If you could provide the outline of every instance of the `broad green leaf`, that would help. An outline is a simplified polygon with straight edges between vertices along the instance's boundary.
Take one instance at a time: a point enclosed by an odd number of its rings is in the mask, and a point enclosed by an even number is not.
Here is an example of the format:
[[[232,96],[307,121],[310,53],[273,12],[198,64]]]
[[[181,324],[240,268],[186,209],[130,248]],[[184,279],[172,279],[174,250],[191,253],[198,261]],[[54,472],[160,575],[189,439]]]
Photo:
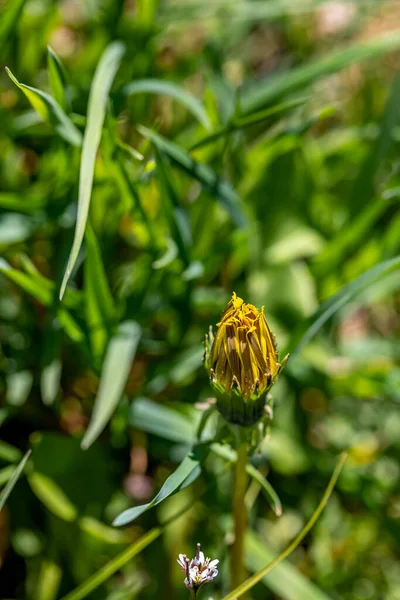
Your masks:
[[[119,42],[113,42],[104,52],[97,67],[91,86],[88,104],[87,121],[83,140],[79,182],[78,207],[77,220],[72,247],[60,290],[60,299],[62,299],[65,289],[78,255],[83,240],[89,209],[93,180],[96,155],[100,142],[110,89],[125,50],[123,45]]]
[[[323,496],[312,516],[300,533],[297,535],[293,541],[278,557],[268,560],[267,565],[261,568],[252,576],[224,597],[223,600],[237,600],[245,594],[264,578],[295,550],[317,521],[325,507],[330,497],[338,479],[348,455],[347,453],[343,453],[340,457]],[[299,597],[291,596],[290,599],[294,599],[299,600]],[[320,596],[319,600],[324,598]]]
[[[147,398],[137,398],[131,404],[129,416],[129,422],[132,427],[156,435],[174,442],[182,443],[193,444],[196,438],[197,423],[193,422],[188,418],[179,412],[170,408],[164,404],[157,403]]]
[[[98,359],[102,359],[107,344],[116,321],[116,310],[107,279],[102,259],[100,248],[92,227],[88,224],[85,235],[86,247],[86,258],[84,267],[85,295],[85,306],[87,322],[93,354]]]
[[[368,61],[400,48],[400,35],[397,31],[366,42],[359,43],[343,50],[339,50],[305,65],[269,78],[264,82],[259,82],[241,95],[240,111],[241,115],[247,115],[253,113],[273,104],[283,97],[295,92],[309,85],[320,77],[329,75],[358,61]]]
[[[151,502],[125,510],[117,517],[113,521],[113,526],[120,526],[125,525],[133,521],[146,511],[160,503],[168,497],[189,486],[201,473],[201,462],[205,457],[205,453],[204,448],[199,447],[195,447],[184,459],[175,471],[168,478],[163,485],[161,489]]]
[[[14,487],[22,473],[24,469],[29,457],[31,453],[31,450],[29,450],[22,459],[19,464],[15,469],[13,474],[4,488],[0,493],[0,512],[4,506],[7,499]]]
[[[221,180],[211,167],[194,160],[184,149],[154,132],[143,126],[139,125],[137,128],[140,134],[152,142],[161,153],[169,158],[172,163],[187,174],[200,182],[210,195],[216,198],[227,211],[235,223],[240,227],[245,226],[246,220],[242,208],[242,204],[240,199],[230,184]]]
[[[108,345],[103,365],[99,388],[90,422],[81,444],[82,449],[87,449],[97,438],[103,430],[108,422],[119,402],[123,393],[141,335],[141,330],[138,324],[132,321],[127,321],[120,324],[117,332],[111,339]]]
[[[28,481],[33,492],[46,507],[54,514],[65,521],[71,522],[75,520],[77,516],[77,510],[61,488],[51,479],[42,473],[35,472],[28,476]]]
[[[48,45],[47,50],[47,60],[49,80],[52,96],[64,111],[68,112],[70,109],[70,96],[65,69],[59,58],[52,48]]]
[[[155,79],[144,79],[131,82],[123,87],[122,92],[124,95],[129,96],[140,93],[146,93],[164,95],[170,96],[183,105],[192,113],[205,128],[210,129],[211,125],[206,111],[200,101],[182,87],[171,82]]]
[[[0,53],[2,54],[10,36],[14,33],[26,2],[26,0],[8,0],[5,6],[2,7],[2,12],[0,22]]]
[[[347,304],[358,294],[368,286],[391,272],[400,270],[400,255],[394,258],[380,263],[376,265],[362,274],[353,281],[342,288],[332,297],[326,301],[310,319],[306,323],[296,335],[291,343],[292,348],[291,353],[293,360],[293,355],[297,354],[314,336],[329,319],[333,315]]]
[[[54,127],[58,134],[71,144],[75,146],[80,146],[82,142],[82,136],[80,132],[55,100],[49,95],[42,91],[27,85],[20,83],[8,68],[6,67],[7,74],[13,82],[25,95],[33,107],[45,122],[49,123]]]

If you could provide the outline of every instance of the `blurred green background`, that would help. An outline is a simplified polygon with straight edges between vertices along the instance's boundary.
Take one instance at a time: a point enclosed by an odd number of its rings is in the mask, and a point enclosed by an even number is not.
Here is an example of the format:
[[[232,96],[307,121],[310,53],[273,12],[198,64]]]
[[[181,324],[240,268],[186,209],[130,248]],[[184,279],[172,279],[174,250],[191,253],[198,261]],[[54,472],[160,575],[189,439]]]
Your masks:
[[[251,516],[245,557],[250,572],[262,567],[298,533],[319,502],[340,450],[351,448],[351,455],[324,515],[294,554],[253,589],[250,598],[294,600],[400,600],[400,285],[398,256],[400,244],[400,80],[397,74],[400,43],[400,5],[397,1],[229,0],[10,0],[0,2],[0,181],[0,484],[4,486],[27,448],[34,452],[0,516],[0,597],[4,599],[53,600],[63,597],[131,544],[188,503],[193,507],[167,527],[164,533],[84,598],[113,600],[188,597],[176,559],[180,551],[192,555],[199,540],[208,556],[221,559],[221,575],[203,594],[219,598],[228,590],[228,548],[230,541],[230,476],[220,474],[224,462],[210,457],[200,478],[190,487],[145,514],[126,529],[112,528],[112,520],[124,509],[150,500],[189,448],[200,412],[192,406],[211,395],[202,361],[204,333],[216,323],[232,291],[264,310],[281,352],[297,350],[274,389],[275,411],[270,437],[255,460],[282,500],[283,515],[277,518],[253,481],[246,496]],[[82,134],[86,125],[89,92],[101,55],[116,40],[115,78],[106,63],[100,75],[100,95],[110,75],[101,140],[96,160],[87,230],[64,299],[58,298],[76,223]],[[89,424],[96,396],[98,410],[84,451],[79,445]],[[318,323],[322,303],[336,294],[337,304],[324,306],[333,317]],[[46,94],[18,88],[4,70],[6,65],[18,81]],[[298,348],[298,342],[313,323],[316,334]],[[82,165],[81,183],[89,179],[90,163]]]

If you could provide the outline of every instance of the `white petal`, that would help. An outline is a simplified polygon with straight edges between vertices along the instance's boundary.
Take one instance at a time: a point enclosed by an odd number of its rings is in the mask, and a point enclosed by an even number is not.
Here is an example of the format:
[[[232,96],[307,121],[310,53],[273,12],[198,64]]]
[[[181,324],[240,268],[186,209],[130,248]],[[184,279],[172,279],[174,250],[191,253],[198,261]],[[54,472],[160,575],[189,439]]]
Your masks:
[[[219,563],[219,559],[215,559],[213,560],[209,563],[208,568],[213,568]]]

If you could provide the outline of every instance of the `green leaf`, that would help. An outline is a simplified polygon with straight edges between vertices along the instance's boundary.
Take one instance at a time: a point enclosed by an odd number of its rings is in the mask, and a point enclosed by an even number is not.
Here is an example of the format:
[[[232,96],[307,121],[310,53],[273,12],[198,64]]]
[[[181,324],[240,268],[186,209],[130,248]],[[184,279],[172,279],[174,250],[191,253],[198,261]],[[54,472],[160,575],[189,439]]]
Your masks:
[[[143,126],[139,125],[137,128],[140,134],[152,142],[160,152],[169,158],[172,163],[187,174],[200,182],[210,195],[218,199],[223,207],[227,210],[232,219],[239,227],[243,227],[246,223],[246,219],[242,210],[242,204],[240,199],[230,184],[221,180],[215,172],[208,166],[196,161],[182,148]]]
[[[102,359],[107,344],[116,321],[116,308],[114,302],[108,283],[104,267],[102,260],[100,248],[92,227],[88,223],[85,236],[86,245],[85,276],[85,305],[87,321],[91,341],[92,351],[94,355],[97,359]]]
[[[183,105],[192,113],[205,128],[210,129],[211,125],[206,111],[200,101],[182,87],[171,82],[155,79],[143,79],[126,84],[122,90],[123,95],[129,96],[140,93],[146,93],[164,95],[170,96]]]
[[[201,473],[201,462],[205,457],[204,449],[198,446],[191,450],[178,467],[168,478],[163,485],[161,489],[151,502],[125,510],[117,517],[113,521],[113,526],[120,526],[125,525],[133,521],[146,511],[160,503],[168,497],[189,486]]]
[[[197,423],[195,423],[179,412],[170,408],[164,404],[159,404],[145,397],[135,399],[131,404],[129,416],[129,422],[131,426],[137,429],[145,431],[174,442],[182,443],[193,444],[196,438]]]
[[[90,422],[81,444],[82,449],[87,449],[97,438],[104,429],[120,400],[131,368],[141,334],[141,330],[138,324],[132,321],[127,321],[120,324],[116,334],[110,340],[105,356],[99,388]]]
[[[291,352],[292,360],[294,355],[300,352],[303,347],[307,344],[328,320],[332,316],[339,310],[351,301],[354,297],[368,286],[389,273],[400,268],[400,255],[392,259],[379,263],[359,276],[355,280],[341,288],[335,295],[325,302],[311,318],[306,323],[296,335],[291,343]]]
[[[84,135],[80,168],[78,204],[78,212],[74,238],[70,254],[60,290],[60,299],[62,299],[65,289],[78,255],[83,240],[89,209],[93,180],[96,155],[100,142],[105,115],[110,89],[125,50],[123,45],[119,42],[113,42],[104,52],[97,67],[91,86],[88,104],[87,119],[87,124]]]
[[[35,472],[28,476],[28,481],[33,492],[46,507],[54,514],[63,520],[69,522],[71,522],[75,520],[77,516],[77,510],[61,488],[51,479],[42,473]]]
[[[15,32],[18,22],[24,8],[26,0],[8,0],[5,7],[2,7],[2,13],[0,21],[0,52],[2,54],[10,36]]]
[[[9,444],[1,440],[0,441],[0,459],[9,462],[17,462],[21,460],[22,454],[20,450]]]
[[[29,450],[22,459],[19,464],[16,468],[12,476],[0,494],[0,512],[4,506],[7,499],[14,487],[22,473],[26,464],[31,453],[31,450]]]
[[[276,102],[283,97],[295,92],[309,85],[320,77],[329,75],[349,65],[362,60],[368,61],[400,48],[400,35],[397,31],[366,42],[357,44],[343,50],[338,51],[305,65],[269,78],[264,82],[259,82],[246,92],[241,95],[240,110],[241,115],[251,114]]]
[[[25,95],[33,107],[45,122],[49,123],[54,127],[58,134],[71,144],[75,146],[80,146],[82,142],[82,135],[56,101],[49,95],[42,91],[27,85],[20,83],[8,68],[6,67],[7,74],[13,82]]]
[[[62,365],[61,361],[55,357],[50,363],[43,368],[40,380],[40,388],[43,402],[47,407],[53,404],[56,398],[60,388],[60,384]]]
[[[67,112],[70,111],[70,94],[68,86],[66,72],[64,67],[56,53],[55,53],[49,45],[47,48],[47,60],[49,79],[50,86],[53,97],[63,110]]]

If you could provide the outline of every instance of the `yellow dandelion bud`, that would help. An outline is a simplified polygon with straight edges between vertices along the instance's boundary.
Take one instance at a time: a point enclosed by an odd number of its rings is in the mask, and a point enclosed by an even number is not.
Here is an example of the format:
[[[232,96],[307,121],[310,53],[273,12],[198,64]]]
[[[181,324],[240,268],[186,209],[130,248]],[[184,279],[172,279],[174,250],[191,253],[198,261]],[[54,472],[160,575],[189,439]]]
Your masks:
[[[221,317],[215,338],[206,336],[205,364],[210,374],[211,383],[217,393],[217,407],[227,420],[244,425],[252,424],[262,416],[268,391],[275,381],[282,367],[279,362],[275,338],[269,328],[264,315],[264,307],[259,311],[255,306],[246,303],[234,293]],[[282,364],[288,359],[286,356]]]

